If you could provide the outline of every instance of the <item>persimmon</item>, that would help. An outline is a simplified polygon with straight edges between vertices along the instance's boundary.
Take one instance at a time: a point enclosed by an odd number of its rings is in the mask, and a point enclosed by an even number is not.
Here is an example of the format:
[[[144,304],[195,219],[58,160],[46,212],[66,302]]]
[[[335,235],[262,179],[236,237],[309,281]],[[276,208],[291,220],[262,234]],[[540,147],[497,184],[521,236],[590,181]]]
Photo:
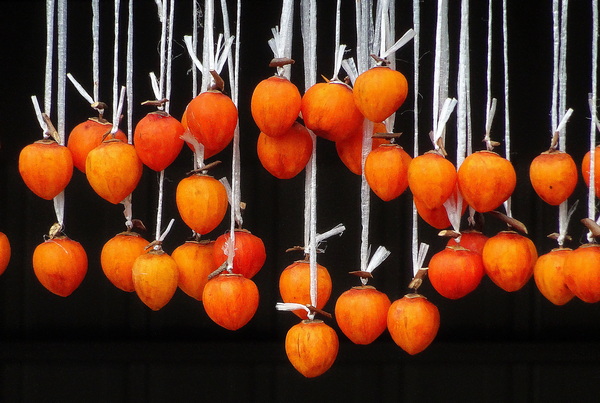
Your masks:
[[[365,162],[365,177],[370,187],[376,195],[384,201],[389,201],[395,199],[405,191],[408,186],[408,168],[412,159],[410,156],[403,148],[396,144],[384,144],[371,151],[368,155]]]
[[[535,246],[530,239],[513,231],[503,231],[488,239],[483,250],[482,255],[485,271],[492,281],[501,288],[509,292],[517,291],[523,287],[531,277],[533,273],[533,268],[538,257]]]
[[[210,90],[197,95],[188,105],[186,111],[186,120],[187,126],[191,133],[205,148],[205,158],[221,151],[230,143],[233,138],[238,119],[238,111],[232,100],[221,92],[214,90]]]
[[[596,146],[594,150],[594,177],[595,191],[597,198],[600,194],[600,146]],[[582,174],[585,183],[589,188],[590,182],[590,166],[591,164],[590,151],[587,151],[582,160],[581,166]]]
[[[457,179],[457,174],[456,169],[452,163],[436,152],[428,152],[413,159],[410,164],[408,170],[408,184],[413,195],[417,199],[428,209],[432,209],[442,206],[447,199],[455,190]]]
[[[286,78],[278,75],[276,75],[261,81],[254,89],[251,99],[251,113],[254,120],[260,131],[268,136],[276,137],[282,135],[287,132],[297,119],[300,111],[302,98],[297,87]]]
[[[450,299],[460,299],[476,289],[480,283],[484,273],[484,268],[481,254],[460,246],[448,246],[441,251],[433,255],[429,263],[428,273],[428,277],[432,285],[440,295]]]
[[[258,307],[259,301],[259,294],[258,289],[253,281],[239,274],[222,273],[208,281],[204,288],[202,299],[204,308],[208,316],[217,324],[229,330],[237,330],[247,324],[253,317]]]
[[[574,297],[574,293],[570,290],[565,281],[564,266],[567,258],[573,250],[569,248],[557,248],[544,255],[539,256],[534,267],[534,279],[538,289],[549,301],[556,305],[564,305]]]
[[[542,200],[551,205],[559,205],[570,197],[576,187],[578,178],[577,167],[572,157],[565,152],[553,150],[542,153],[533,160],[530,166],[529,174],[531,183],[535,191]]]
[[[109,133],[112,128],[112,123],[105,120],[101,120],[97,118],[90,118],[79,124],[72,129],[68,137],[67,146],[71,152],[74,166],[82,172],[86,173],[86,159],[89,152],[102,143],[103,137]],[[121,130],[117,130],[114,137],[127,143],[127,136]]]
[[[362,114],[368,119],[374,122],[382,122],[398,110],[405,100],[408,94],[408,84],[405,76],[401,73],[386,66],[377,66],[363,72],[355,79],[353,92],[356,105]]]
[[[489,238],[481,232],[474,230],[468,230],[461,232],[460,238],[458,242],[455,238],[450,238],[448,241],[447,246],[459,245],[465,248],[473,251],[477,253],[482,254],[485,244]]]
[[[339,347],[339,340],[334,329],[327,325],[321,320],[304,320],[288,330],[285,341],[285,349],[287,356],[294,368],[304,376],[308,378],[312,378],[321,375],[329,369],[334,363],[338,353]]]
[[[391,303],[387,295],[377,290],[371,286],[358,286],[350,289],[341,294],[337,300],[335,306],[335,317],[340,329],[353,343],[364,345],[369,344],[379,337],[387,328],[387,314]]]
[[[11,247],[10,242],[6,234],[0,231],[0,275],[4,273],[10,261],[11,253]]]
[[[427,348],[436,337],[440,323],[440,316],[437,307],[421,294],[408,294],[403,297],[393,302],[390,307],[387,317],[387,327],[394,342],[411,356],[421,352]]]
[[[184,141],[181,137],[185,130],[182,124],[175,118],[163,111],[157,111],[149,113],[137,123],[134,133],[134,145],[138,156],[142,162],[152,170],[159,172],[167,168],[178,156],[183,146]]]
[[[413,196],[413,201],[418,214],[426,223],[437,229],[443,229],[448,228],[451,224],[447,212],[444,205],[439,206],[431,209],[426,206],[417,198]]]
[[[311,135],[305,127],[299,123],[294,122],[291,127],[276,137],[269,136],[261,132],[257,142],[257,152],[259,160],[265,169],[272,175],[279,179],[289,179],[294,177],[304,169],[311,157],[313,146],[313,141]]]
[[[68,148],[59,144],[55,141],[51,139],[43,139],[35,142],[24,147],[19,154],[18,168],[21,176],[26,185],[33,193],[42,198],[47,200],[51,200],[63,191],[71,180],[73,169],[73,162],[71,154]]]
[[[310,294],[310,263],[306,260],[301,261],[297,261],[288,266],[282,271],[279,281],[279,288],[280,294],[284,302],[289,303],[297,303],[307,305],[311,303]],[[316,308],[322,309],[328,301],[332,290],[332,282],[328,271],[324,266],[317,264],[317,301]],[[294,310],[293,312],[302,319],[307,319],[307,314],[305,310]]]
[[[242,229],[235,229],[235,237],[234,254],[232,272],[240,274],[249,279],[258,273],[265,263],[266,257],[266,253],[264,243],[260,238],[246,230]],[[231,233],[227,232],[218,237],[215,241],[213,256],[214,263],[218,267],[228,259],[226,254]]]
[[[155,311],[159,310],[163,307],[171,300],[177,289],[178,283],[178,269],[177,264],[173,258],[161,249],[152,249],[147,252],[137,257],[132,267],[132,275],[135,292],[143,303],[151,309]]]
[[[145,248],[150,243],[139,234],[131,231],[127,231],[118,234],[106,242],[103,247],[101,252],[100,259],[101,268],[108,279],[113,285],[122,290],[128,292],[134,292],[134,287],[132,273],[133,264],[138,257],[145,253]]]
[[[171,255],[177,264],[179,272],[178,279],[178,287],[185,293],[196,300],[201,301],[204,288],[208,280],[208,276],[215,271],[218,267],[214,262],[213,254],[215,242],[207,240],[201,241],[188,241],[176,248]]]
[[[594,303],[600,301],[600,245],[592,243],[582,245],[568,254],[563,267],[563,272],[566,285],[578,298],[587,303]]]
[[[86,176],[93,190],[100,196],[106,200],[114,204],[118,204],[134,191],[141,178],[143,170],[143,165],[136,152],[135,147],[116,138],[112,138],[102,142],[101,144],[89,152],[86,161]]]
[[[363,133],[362,127],[355,133],[351,135],[346,139],[336,142],[336,150],[340,159],[349,170],[355,174],[361,175],[362,171],[362,155]],[[383,144],[388,144],[391,142],[387,139],[381,138],[372,138],[372,150]],[[385,133],[387,130],[383,123],[375,123],[373,127],[373,133]]]
[[[35,248],[33,255],[33,267],[35,275],[42,285],[51,292],[62,297],[66,297],[72,294],[76,290],[83,280],[87,272],[88,264],[87,254],[80,243],[62,235],[47,240]]]
[[[208,233],[215,229],[222,221],[226,213],[228,205],[227,191],[221,182],[210,176],[203,174],[193,174],[181,180],[178,185],[176,191],[176,205],[183,221],[195,232],[203,235]]]
[[[491,151],[483,150],[471,154],[465,158],[458,171],[458,182],[460,191],[465,201],[478,212],[486,212],[491,211],[498,207],[512,195],[516,185],[516,174],[513,165],[506,159]]]
[[[301,111],[305,126],[319,136],[332,141],[342,141],[353,134],[363,126],[364,118],[355,105],[352,89],[344,83],[337,81],[331,81],[327,83],[316,83],[307,90],[302,98]]]

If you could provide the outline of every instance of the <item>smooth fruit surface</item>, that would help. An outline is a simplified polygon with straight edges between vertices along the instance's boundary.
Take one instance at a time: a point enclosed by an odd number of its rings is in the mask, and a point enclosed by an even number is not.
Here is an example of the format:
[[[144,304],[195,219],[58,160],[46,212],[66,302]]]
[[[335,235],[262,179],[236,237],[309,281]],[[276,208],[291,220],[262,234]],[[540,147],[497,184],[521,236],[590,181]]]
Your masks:
[[[410,165],[411,158],[402,147],[396,144],[391,144],[380,146],[369,153],[365,162],[365,177],[370,187],[376,195],[384,201],[389,201],[398,197],[405,191],[408,186],[408,169]]]
[[[18,168],[21,176],[26,185],[33,193],[42,198],[47,200],[51,200],[63,191],[71,180],[73,169],[73,162],[71,154],[68,148],[59,144],[52,140],[41,140],[24,147],[19,154]]]
[[[193,230],[197,233],[203,235],[208,233],[215,229],[222,221],[227,211],[228,203],[227,191],[222,183],[210,176],[199,174],[194,174],[181,180],[178,185],[176,191],[176,205],[183,221]]]
[[[542,200],[551,205],[559,205],[570,197],[576,187],[578,178],[577,167],[573,159],[569,154],[558,151],[542,153],[531,162],[529,174],[531,183],[535,191]]]
[[[347,139],[336,142],[336,150],[340,159],[350,171],[357,175],[361,175],[362,171],[362,148],[364,135],[362,130],[358,130],[357,132],[351,135]],[[390,144],[389,140],[381,138],[372,138],[372,150],[383,144]],[[375,123],[373,126],[373,133],[384,133],[388,131],[383,123]]]
[[[431,210],[441,206],[450,196],[455,191],[457,179],[457,174],[456,169],[452,163],[437,153],[433,152],[428,152],[413,159],[410,164],[408,170],[408,184],[413,195],[417,199],[426,207]]]
[[[184,141],[181,137],[185,130],[182,124],[175,118],[163,112],[153,112],[148,114],[138,122],[135,128],[134,135],[134,145],[137,153],[142,162],[151,169],[158,172],[167,168],[178,156],[183,146]]]
[[[254,89],[251,100],[251,114],[260,131],[268,136],[278,137],[287,131],[297,119],[301,108],[301,95],[296,85],[290,82],[287,78],[280,76],[272,76],[260,82]]]
[[[420,294],[408,294],[402,298],[393,302],[390,307],[387,317],[387,325],[392,338],[396,344],[409,354],[414,355],[426,349],[436,337],[440,323],[440,316],[437,307]]]
[[[246,230],[235,230],[234,253],[232,272],[240,274],[249,279],[259,272],[266,260],[266,252],[264,244],[260,238]],[[229,246],[230,233],[228,232],[218,237],[215,242],[213,256],[214,264],[218,267],[226,261]]]
[[[594,303],[600,301],[600,245],[596,244],[585,244],[570,252],[564,263],[563,271],[567,287],[581,300],[588,303]]]
[[[105,121],[102,122],[95,118],[91,118],[74,127],[68,137],[67,146],[71,152],[74,166],[82,172],[86,173],[86,159],[89,152],[102,143],[103,139],[112,128],[112,123]],[[114,135],[114,137],[124,142],[127,142],[127,137],[120,129]]]
[[[327,325],[322,320],[303,320],[302,322],[293,326],[287,333],[285,341],[285,350],[289,360],[296,370],[306,377],[309,378],[317,377],[327,371],[334,364],[339,348],[339,340],[334,329]]]
[[[459,246],[450,246],[435,254],[431,259],[429,263],[428,276],[432,285],[440,295],[450,299],[457,299],[465,296],[477,288],[484,274],[484,269],[481,254]]]
[[[574,296],[574,294],[567,286],[564,273],[564,267],[567,257],[571,254],[572,250],[568,248],[555,249],[546,254],[539,256],[534,267],[534,280],[540,292],[551,302],[556,305],[563,305],[570,301]]]
[[[237,330],[242,327],[250,321],[254,315],[258,307],[259,299],[259,294],[258,289],[253,281],[238,274],[220,274],[207,282],[204,288],[202,300],[205,310],[209,317],[217,324],[229,330]]]
[[[178,270],[177,265],[170,255],[161,250],[152,250],[139,256],[135,261],[132,267],[132,275],[134,286],[136,293],[142,302],[151,309],[155,311],[159,310],[163,307],[170,301],[177,289],[178,281]]]
[[[134,287],[132,275],[132,268],[135,261],[139,256],[145,253],[145,247],[150,243],[140,235],[134,232],[126,232],[118,234],[106,242],[101,250],[100,262],[103,272],[112,284],[123,291],[130,292],[134,291]]]
[[[467,249],[471,250],[480,254],[482,254],[485,244],[489,238],[481,232],[472,230],[470,231],[465,231],[461,233],[460,239],[457,243],[457,239],[451,237],[448,241],[447,246],[459,245]]]
[[[280,294],[284,302],[289,303],[298,303],[304,305],[311,304],[310,291],[310,265],[308,261],[296,261],[284,269],[280,276],[279,283]],[[331,294],[332,288],[331,278],[328,271],[324,266],[317,264],[317,304],[316,308],[322,309],[328,301]],[[303,319],[307,319],[307,314],[305,310],[293,311],[296,315]]]
[[[308,162],[312,154],[313,146],[313,141],[311,135],[305,127],[295,121],[291,127],[276,137],[269,136],[262,132],[259,135],[257,143],[257,153],[262,166],[272,175],[279,179],[289,179],[294,177],[304,169]]]
[[[11,253],[11,247],[10,242],[8,238],[4,232],[0,232],[0,275],[4,273],[10,261]]]
[[[214,262],[213,254],[215,241],[188,241],[176,248],[171,255],[176,262],[179,270],[178,283],[179,288],[192,298],[201,301],[204,288],[208,280],[208,276],[215,271],[218,267]]]
[[[374,122],[382,122],[398,110],[405,100],[408,94],[408,83],[405,76],[401,73],[388,67],[378,66],[370,69],[360,74],[355,81],[353,91],[356,105],[363,115],[368,119]]]

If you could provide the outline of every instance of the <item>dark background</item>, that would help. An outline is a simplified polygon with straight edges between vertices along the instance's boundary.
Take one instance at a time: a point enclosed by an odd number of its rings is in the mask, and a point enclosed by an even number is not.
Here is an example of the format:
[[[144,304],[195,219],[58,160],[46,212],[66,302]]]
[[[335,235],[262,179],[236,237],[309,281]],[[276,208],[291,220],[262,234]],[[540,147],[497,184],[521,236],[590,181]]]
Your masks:
[[[354,346],[338,331],[341,344],[337,361],[327,373],[311,381],[300,376],[287,360],[283,346],[286,331],[298,321],[294,315],[275,311],[279,272],[299,256],[284,250],[303,241],[304,174],[287,181],[274,179],[261,166],[254,151],[258,132],[248,113],[252,86],[273,73],[267,65],[272,56],[267,44],[271,28],[279,23],[279,3],[247,1],[243,4],[240,108],[242,159],[242,199],[248,203],[243,225],[264,240],[269,258],[255,279],[261,294],[260,308],[251,322],[236,333],[221,328],[208,319],[199,302],[178,291],[168,306],[154,313],[132,295],[112,287],[99,268],[99,253],[104,242],[125,228],[121,206],[110,205],[92,192],[83,174],[77,171],[66,191],[66,233],[85,247],[89,258],[89,272],[81,285],[68,299],[55,296],[41,286],[32,272],[31,255],[55,220],[52,203],[35,197],[24,185],[16,169],[19,149],[42,137],[29,98],[33,93],[43,100],[45,52],[45,4],[41,1],[3,1],[0,16],[2,43],[0,118],[0,229],[10,237],[13,256],[8,268],[0,280],[0,401],[227,401],[537,401],[591,401],[600,389],[600,308],[574,300],[562,307],[553,306],[537,290],[532,280],[520,291],[506,294],[485,277],[478,289],[459,301],[444,300],[426,283],[420,290],[441,310],[441,328],[435,341],[427,350],[413,358],[397,347],[386,333],[370,346]],[[511,1],[509,7],[512,156],[519,180],[513,201],[513,215],[525,223],[541,255],[556,246],[546,235],[557,230],[558,208],[546,206],[534,193],[527,177],[530,161],[549,146],[552,72],[552,3]],[[360,178],[349,172],[338,159],[333,143],[318,139],[318,230],[322,232],[341,222],[348,228],[342,237],[330,240],[319,262],[328,268],[334,280],[334,291],[326,309],[332,311],[338,294],[358,283],[345,272],[358,269],[360,230]],[[410,238],[411,202],[409,193],[387,204],[372,196],[370,240],[374,246],[385,245],[393,254],[376,272],[372,284],[394,300],[402,296],[411,277]],[[568,106],[576,109],[569,126],[568,150],[579,163],[590,141],[587,95],[590,90],[591,8],[590,1],[570,1]],[[160,32],[153,1],[135,3],[135,104],[153,97],[147,72],[158,71],[157,45]],[[471,13],[473,123],[475,139],[484,137],[487,2],[473,1]],[[91,93],[91,9],[89,1],[69,1],[68,68]],[[432,68],[435,35],[436,1],[422,1],[421,150],[430,150]],[[182,36],[191,33],[191,2],[178,1],[176,16],[171,113],[179,118],[191,96],[191,78]],[[179,159],[166,170],[164,224],[172,217],[177,220],[163,247],[170,252],[190,235],[174,207],[174,187],[191,167],[191,152],[185,147]],[[319,74],[331,76],[335,1],[319,1]],[[147,169],[134,197],[134,217],[144,220],[153,239],[157,199],[157,175]],[[112,79],[112,2],[102,2],[102,43],[101,98],[110,103]],[[503,110],[500,10],[496,4],[492,94],[499,99],[499,111]],[[67,130],[93,114],[69,83],[67,89]],[[587,215],[585,190],[582,181],[570,201],[581,200],[570,228],[573,248],[585,242],[585,231],[578,220]],[[459,1],[451,1],[451,94],[456,95],[456,59],[458,52]],[[412,151],[412,90],[397,119],[396,130],[407,133],[398,142]],[[354,55],[354,1],[344,1],[342,38]],[[293,81],[303,89],[300,26],[296,18]],[[398,0],[398,37],[412,25],[412,2]],[[397,53],[398,68],[413,83],[412,44]],[[442,248],[442,240],[421,221],[420,240],[431,244],[430,256]],[[217,156],[224,163],[213,172],[216,177],[230,176],[230,147]],[[495,140],[503,140],[503,112],[498,113],[492,133]],[[505,227],[488,216],[485,231],[490,236]],[[455,118],[450,121],[448,140],[452,161],[454,128]],[[125,34],[127,4],[122,4],[122,30]],[[229,228],[226,221],[210,236],[215,237]],[[136,121],[149,110],[136,106]]]

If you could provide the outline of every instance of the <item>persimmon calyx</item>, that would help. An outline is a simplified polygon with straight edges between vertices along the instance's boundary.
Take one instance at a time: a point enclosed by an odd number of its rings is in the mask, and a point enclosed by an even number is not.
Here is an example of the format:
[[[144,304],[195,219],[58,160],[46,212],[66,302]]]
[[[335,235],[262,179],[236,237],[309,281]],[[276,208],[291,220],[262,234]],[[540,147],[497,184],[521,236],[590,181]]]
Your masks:
[[[189,171],[185,174],[188,176],[195,174],[206,174],[208,170],[213,168],[221,163],[221,161],[217,160],[207,164],[200,168],[190,171]]]
[[[49,136],[55,141],[60,144],[60,136],[58,132],[52,122],[50,118],[46,113],[42,113],[42,117],[47,127],[47,131],[44,134]]]
[[[370,54],[370,55],[376,62],[378,66],[382,66],[387,67],[390,63],[390,61],[388,59],[382,58],[379,56],[375,54]]]
[[[455,238],[453,239],[460,237],[462,234],[459,232],[452,230],[443,230],[438,233],[438,236],[444,237]]]
[[[215,83],[210,89],[213,90],[217,90],[221,92],[223,92],[225,87],[225,83],[223,79],[220,76],[217,71],[213,70],[209,71]]]
[[[295,60],[285,57],[281,57],[279,58],[274,58],[270,61],[269,66],[270,67],[283,67],[287,65],[295,64]]]
[[[164,98],[160,100],[147,100],[141,103],[141,105],[145,106],[146,105],[159,107],[163,107],[169,100],[166,98]]]
[[[62,234],[63,226],[59,223],[54,223],[49,230],[48,237],[48,239],[53,239],[57,237],[64,236],[63,232]]]
[[[560,234],[556,232],[555,232],[548,235],[547,234],[547,238],[553,239],[554,240],[558,240],[560,236]],[[572,237],[569,235],[565,235],[565,240],[572,241]]]
[[[347,272],[351,275],[353,275],[362,278],[367,278],[372,279],[373,277],[373,275],[369,272],[360,270],[358,271],[353,271]]]
[[[511,227],[520,232],[526,235],[528,234],[528,231],[525,225],[521,222],[498,211],[491,211],[488,213],[490,213],[497,218],[504,222],[510,227]]]
[[[598,224],[593,220],[589,218],[585,218],[581,220],[581,222],[590,232],[593,238],[600,238],[600,225]]]

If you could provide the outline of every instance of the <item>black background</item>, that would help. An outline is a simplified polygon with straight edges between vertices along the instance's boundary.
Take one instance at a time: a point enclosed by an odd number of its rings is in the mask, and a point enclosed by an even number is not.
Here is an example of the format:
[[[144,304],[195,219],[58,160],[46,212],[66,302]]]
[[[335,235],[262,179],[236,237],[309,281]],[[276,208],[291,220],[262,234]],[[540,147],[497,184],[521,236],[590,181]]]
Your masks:
[[[0,229],[11,238],[13,257],[0,282],[0,401],[173,401],[203,400],[252,401],[366,401],[588,401],[597,395],[600,376],[599,306],[575,300],[556,308],[538,292],[532,280],[519,292],[505,293],[485,278],[476,291],[459,301],[445,300],[426,283],[420,290],[441,310],[441,327],[437,338],[427,350],[413,358],[397,347],[386,333],[370,346],[353,346],[340,331],[341,350],[333,367],[318,379],[306,380],[288,362],[282,345],[287,330],[299,320],[292,314],[276,312],[278,274],[298,256],[283,250],[303,242],[304,175],[285,181],[274,179],[261,166],[254,151],[258,132],[248,113],[252,87],[272,73],[267,65],[272,56],[266,43],[279,20],[280,4],[247,1],[243,4],[240,107],[242,158],[242,199],[248,204],[243,225],[264,240],[269,258],[255,279],[261,294],[260,308],[251,322],[235,333],[216,326],[203,311],[201,303],[178,291],[170,303],[158,312],[152,312],[133,294],[124,293],[110,284],[98,266],[102,244],[125,227],[121,206],[110,205],[92,192],[83,174],[77,171],[66,191],[66,233],[85,247],[90,261],[88,273],[80,287],[67,299],[53,295],[38,284],[31,266],[32,251],[55,221],[52,203],[38,198],[25,187],[16,169],[19,149],[42,137],[29,98],[33,94],[43,99],[45,54],[45,6],[43,1],[3,1],[0,16],[2,43],[0,118]],[[519,179],[513,200],[513,215],[525,223],[541,255],[556,245],[546,235],[557,230],[557,208],[547,206],[533,193],[527,174],[530,161],[549,146],[552,72],[552,18],[550,2],[509,2],[509,49],[511,103],[512,159]],[[330,240],[319,262],[331,270],[335,289],[326,309],[332,312],[336,296],[358,282],[344,273],[359,268],[360,178],[348,171],[338,159],[333,143],[318,139],[318,230],[322,232],[341,222],[348,228],[342,237]],[[372,195],[370,241],[393,251],[391,256],[376,272],[372,283],[394,300],[402,296],[411,277],[410,239],[411,201],[408,192],[399,199],[385,204]],[[591,6],[590,1],[570,1],[568,106],[576,109],[569,127],[568,150],[579,163],[589,143],[589,114],[586,95],[590,92]],[[153,97],[147,73],[158,70],[159,25],[154,2],[148,0],[135,3],[135,104]],[[484,135],[487,2],[472,2],[471,16],[473,125],[476,140]],[[91,91],[91,9],[89,1],[69,1],[68,69]],[[191,32],[191,2],[178,1],[176,15],[171,114],[180,116],[191,97],[190,63],[181,38]],[[431,128],[431,94],[436,11],[436,1],[422,1],[421,150],[430,149],[427,133]],[[179,159],[166,170],[164,224],[172,217],[177,220],[163,247],[170,252],[190,235],[173,205],[175,185],[191,167],[191,152],[185,147]],[[318,74],[331,76],[335,1],[319,1]],[[102,2],[101,98],[110,103],[112,79],[112,1]],[[157,199],[156,174],[147,170],[134,196],[134,217],[144,220],[153,239]],[[492,92],[503,111],[500,11],[496,3]],[[450,1],[451,95],[456,95],[456,59],[458,51],[459,1]],[[578,219],[586,216],[587,199],[582,180],[571,200],[581,200],[570,228],[573,248],[585,242],[585,231]],[[67,90],[67,130],[91,115],[91,111],[69,83]],[[412,91],[397,118],[396,130],[406,133],[398,142],[412,150]],[[344,0],[342,38],[354,53],[354,2]],[[300,25],[296,18],[293,81],[303,89]],[[397,1],[398,37],[412,25],[411,1]],[[397,53],[398,68],[413,84],[412,44]],[[442,241],[421,220],[421,240],[432,245],[430,255],[441,249]],[[230,176],[230,147],[217,156],[224,163],[213,172],[216,177]],[[505,227],[488,216],[485,232],[490,236]],[[503,112],[495,120],[493,138],[503,140]],[[452,159],[455,118],[449,122],[448,147]],[[122,29],[125,33],[127,4],[122,4]],[[213,239],[228,228],[226,221],[212,235]],[[136,120],[149,110],[135,106]]]

